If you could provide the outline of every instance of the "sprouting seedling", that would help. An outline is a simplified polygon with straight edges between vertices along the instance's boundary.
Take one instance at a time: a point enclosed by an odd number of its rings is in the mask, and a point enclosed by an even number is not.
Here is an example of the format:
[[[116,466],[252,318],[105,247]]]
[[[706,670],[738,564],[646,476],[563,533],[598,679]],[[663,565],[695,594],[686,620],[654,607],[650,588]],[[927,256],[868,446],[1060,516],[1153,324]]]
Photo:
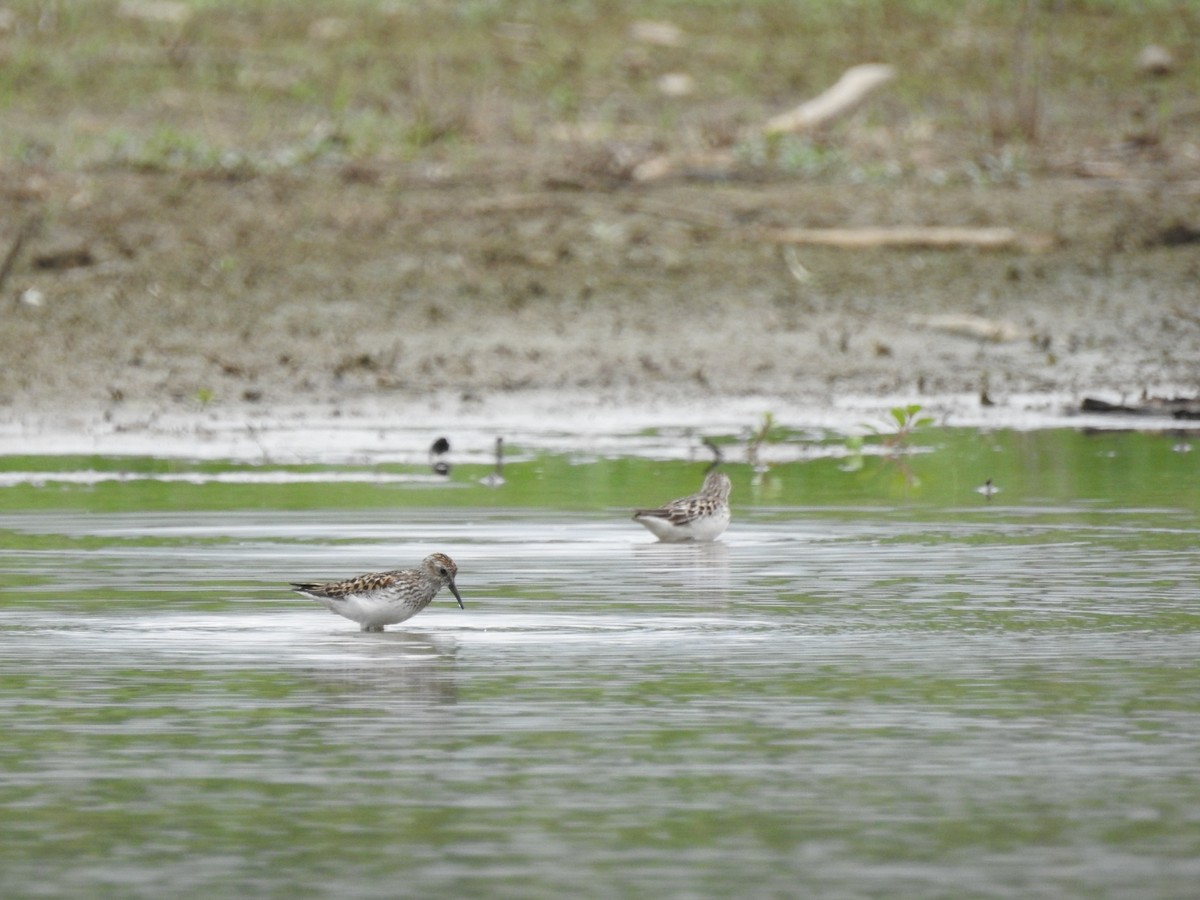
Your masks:
[[[920,404],[909,404],[890,408],[889,413],[895,424],[894,430],[886,431],[868,423],[865,427],[882,438],[883,445],[892,453],[904,449],[915,431],[934,423],[932,416],[920,415],[922,408]]]
[[[723,463],[723,454],[719,446],[710,438],[706,437],[702,439],[702,444],[708,448],[713,453],[713,460],[706,469],[706,473],[714,470]]]
[[[757,429],[751,433],[747,446],[747,459],[755,472],[763,472],[767,467],[759,462],[759,450],[764,443],[774,441],[777,436],[774,432],[776,431],[776,424],[773,414],[768,411],[763,414],[762,419]]]
[[[839,467],[842,472],[857,472],[862,470],[864,465],[864,458],[863,449],[864,441],[862,435],[851,435],[845,439],[845,460]]]
[[[922,408],[918,403],[890,408],[889,414],[892,421],[883,427],[870,423],[863,423],[863,428],[880,437],[884,450],[884,460],[898,467],[906,482],[913,487],[920,481],[902,457],[914,432],[933,423],[934,418],[921,414]],[[863,468],[863,441],[861,437],[847,438],[847,463],[842,466],[842,470],[847,472],[858,471]]]

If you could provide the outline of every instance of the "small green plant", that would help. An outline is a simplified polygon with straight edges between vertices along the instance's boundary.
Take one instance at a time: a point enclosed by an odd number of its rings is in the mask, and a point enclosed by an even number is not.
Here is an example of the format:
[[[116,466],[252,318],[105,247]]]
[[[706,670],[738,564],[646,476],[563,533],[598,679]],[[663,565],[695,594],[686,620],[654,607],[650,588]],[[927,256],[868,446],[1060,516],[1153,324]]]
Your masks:
[[[747,445],[747,459],[755,472],[762,472],[766,470],[767,466],[759,461],[759,451],[764,443],[772,443],[780,439],[780,432],[773,414],[769,411],[764,413],[758,427],[750,435]]]
[[[885,461],[898,467],[909,486],[915,486],[920,481],[902,458],[914,433],[934,422],[932,416],[922,415],[922,407],[918,403],[890,408],[889,413],[891,420],[886,426],[879,426],[872,423],[864,423],[862,427],[880,438],[884,451],[883,456]],[[864,437],[856,435],[845,439],[846,460],[840,468],[845,472],[858,472],[864,468]]]
[[[922,409],[920,403],[890,408],[889,413],[895,424],[894,430],[885,430],[870,424],[865,425],[871,432],[880,436],[884,447],[888,449],[890,456],[905,449],[914,432],[933,423],[933,417],[921,415]]]
[[[863,452],[864,440],[861,435],[854,435],[847,438],[844,445],[846,451],[845,462],[839,467],[842,472],[856,472],[861,471],[864,465],[864,457]]]

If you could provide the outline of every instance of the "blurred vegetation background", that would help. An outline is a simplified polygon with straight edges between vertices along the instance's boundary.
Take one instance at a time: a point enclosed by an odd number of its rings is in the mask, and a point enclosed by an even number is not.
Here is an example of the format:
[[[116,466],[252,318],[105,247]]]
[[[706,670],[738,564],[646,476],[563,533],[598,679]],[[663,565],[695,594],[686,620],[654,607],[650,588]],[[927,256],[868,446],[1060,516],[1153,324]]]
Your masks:
[[[105,167],[204,170],[240,176],[313,164],[376,167],[431,165],[441,177],[486,174],[620,179],[648,156],[665,151],[734,147],[743,167],[851,179],[1010,180],[1049,169],[1112,175],[1146,155],[1157,164],[1199,165],[1195,144],[1200,116],[1200,69],[1195,58],[1200,8],[1184,0],[976,0],[961,3],[861,0],[581,2],[400,2],[396,0],[338,0],[310,6],[277,0],[136,0],[72,2],[22,0],[0,6],[0,153],[6,165],[35,164],[67,169]],[[828,133],[790,138],[779,148],[765,148],[759,130],[767,118],[823,91],[849,66],[869,62],[892,64],[899,77],[858,116]]]
[[[1200,273],[1181,253],[1137,263],[1137,255],[1200,241],[1200,65],[1200,6],[1189,0],[796,0],[603,2],[334,0],[314,6],[273,0],[13,0],[0,6],[0,294],[12,311],[0,336],[0,398],[11,403],[117,405],[128,399],[201,405],[440,386],[458,390],[666,385],[696,391],[821,390],[846,383],[856,390],[1037,390],[1105,381],[1124,391],[1187,374],[1190,285]],[[816,247],[797,257],[761,236],[768,229],[853,226],[1005,227],[1049,237],[1048,256],[863,254]],[[853,110],[817,128],[767,136],[766,122],[829,89],[851,66],[889,64],[896,76]],[[934,353],[906,316],[952,312],[989,318],[1029,343],[982,361],[970,342]]]

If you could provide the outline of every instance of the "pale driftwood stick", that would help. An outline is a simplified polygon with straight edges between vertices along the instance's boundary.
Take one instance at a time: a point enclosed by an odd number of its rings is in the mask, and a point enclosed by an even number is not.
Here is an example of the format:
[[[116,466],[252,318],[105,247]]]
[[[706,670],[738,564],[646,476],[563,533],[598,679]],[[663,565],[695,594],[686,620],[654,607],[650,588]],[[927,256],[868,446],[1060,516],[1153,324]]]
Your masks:
[[[761,239],[770,243],[848,248],[890,247],[945,248],[971,247],[982,249],[1041,249],[1052,241],[1046,236],[1023,236],[1013,229],[1005,227],[977,228],[945,227],[906,227],[886,228],[874,227],[857,229],[841,228],[819,229],[770,229],[759,232]]]
[[[1005,320],[994,320],[974,315],[953,313],[910,317],[908,322],[913,326],[926,328],[957,336],[999,343],[1015,341],[1025,334],[1015,325]]]
[[[760,130],[767,136],[810,130],[824,125],[855,110],[870,93],[895,78],[895,68],[882,64],[864,64],[848,68],[834,85],[818,96],[802,104],[789,112],[771,118]],[[704,169],[720,172],[731,171],[735,165],[735,155],[727,148],[713,151],[689,154],[669,153],[643,161],[634,168],[631,175],[635,182],[651,182],[674,176],[689,169]],[[747,139],[754,137],[754,133],[742,136]]]
[[[803,131],[821,126],[856,109],[869,93],[895,77],[895,68],[882,64],[865,64],[849,68],[833,86],[817,97],[802,104],[793,110],[770,119],[762,128],[763,134],[770,135]],[[735,167],[735,157],[732,151],[723,149],[704,153],[685,154],[669,153],[643,161],[634,168],[631,176],[635,182],[651,182],[674,176],[689,169],[705,169],[725,173]]]
[[[799,132],[819,127],[856,109],[870,92],[895,78],[895,70],[892,66],[881,64],[863,64],[848,69],[834,85],[816,97],[803,103],[791,111],[773,117],[764,125],[763,132],[768,135]]]

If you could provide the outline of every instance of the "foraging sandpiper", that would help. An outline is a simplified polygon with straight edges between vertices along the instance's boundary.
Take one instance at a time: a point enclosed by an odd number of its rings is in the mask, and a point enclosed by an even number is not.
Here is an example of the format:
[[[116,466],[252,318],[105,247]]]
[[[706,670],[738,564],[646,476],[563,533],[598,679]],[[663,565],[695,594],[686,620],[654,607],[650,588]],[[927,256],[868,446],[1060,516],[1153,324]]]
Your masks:
[[[293,590],[320,603],[332,612],[359,623],[363,632],[383,632],[384,626],[405,621],[425,609],[443,587],[449,587],[461,608],[465,608],[455,582],[458,567],[449,557],[441,553],[434,553],[425,558],[418,568],[366,574],[340,582],[320,583],[311,582],[290,584]]]

